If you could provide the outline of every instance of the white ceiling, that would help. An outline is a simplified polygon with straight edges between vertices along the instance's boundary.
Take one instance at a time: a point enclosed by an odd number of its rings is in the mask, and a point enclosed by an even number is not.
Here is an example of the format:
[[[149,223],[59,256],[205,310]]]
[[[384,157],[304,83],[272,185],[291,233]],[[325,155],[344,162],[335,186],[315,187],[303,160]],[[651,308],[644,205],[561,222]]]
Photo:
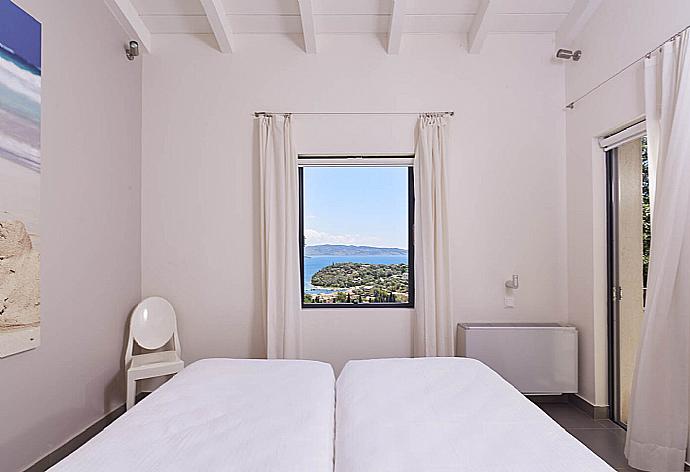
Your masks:
[[[393,0],[313,0],[314,25],[316,34],[361,33],[385,33],[389,31]],[[272,34],[303,33],[298,0],[222,0],[230,29],[233,34]],[[489,33],[555,33],[573,7],[575,0],[501,0],[497,5],[487,28]],[[481,0],[407,0],[402,33],[427,34],[450,33],[467,33],[470,29]],[[212,33],[210,25],[199,0],[132,0],[133,5],[152,34],[197,33]]]
[[[559,47],[567,47],[603,0],[104,0],[129,35],[140,42],[146,52],[151,52],[155,36],[161,34],[215,34],[219,50],[229,54],[234,48],[234,38],[240,35],[263,34],[304,34],[305,53],[317,53],[318,37],[325,34],[363,34],[382,33],[388,35],[388,54],[399,54],[401,39],[405,34],[450,34],[467,35],[467,50],[471,53],[479,53],[486,36],[491,33],[554,33]]]

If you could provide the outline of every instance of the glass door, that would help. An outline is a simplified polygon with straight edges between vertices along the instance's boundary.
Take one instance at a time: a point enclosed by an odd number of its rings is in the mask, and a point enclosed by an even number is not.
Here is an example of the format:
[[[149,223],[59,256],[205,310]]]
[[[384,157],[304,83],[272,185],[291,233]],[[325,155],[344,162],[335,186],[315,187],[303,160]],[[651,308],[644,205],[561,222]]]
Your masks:
[[[632,381],[644,314],[651,233],[647,147],[646,136],[626,142],[607,152],[608,208],[607,217],[609,304],[609,349],[610,403],[612,419],[623,426],[627,424]]]

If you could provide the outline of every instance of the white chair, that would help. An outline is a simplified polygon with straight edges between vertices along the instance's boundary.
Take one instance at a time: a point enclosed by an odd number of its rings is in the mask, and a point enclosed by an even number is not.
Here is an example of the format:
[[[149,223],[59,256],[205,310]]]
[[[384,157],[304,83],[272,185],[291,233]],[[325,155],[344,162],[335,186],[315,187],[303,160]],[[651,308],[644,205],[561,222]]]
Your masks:
[[[129,409],[134,405],[136,392],[136,380],[174,374],[185,368],[181,356],[181,351],[174,309],[168,301],[160,297],[150,297],[139,303],[133,312],[130,321],[128,344],[125,354],[125,367],[127,371],[127,387],[126,408]],[[167,344],[173,338],[173,350],[133,355],[134,341],[144,349],[151,350],[159,349]]]

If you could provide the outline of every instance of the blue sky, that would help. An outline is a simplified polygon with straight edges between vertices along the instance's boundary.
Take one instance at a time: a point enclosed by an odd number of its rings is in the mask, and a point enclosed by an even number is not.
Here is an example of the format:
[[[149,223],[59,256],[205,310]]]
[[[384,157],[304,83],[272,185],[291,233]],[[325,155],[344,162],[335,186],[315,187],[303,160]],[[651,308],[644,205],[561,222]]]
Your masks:
[[[14,51],[18,55],[30,64],[39,69],[41,68],[41,27],[40,23],[9,0],[0,0],[0,42]]]
[[[304,167],[304,222],[307,245],[328,244],[345,244],[403,248],[408,248],[408,169],[400,167]]]

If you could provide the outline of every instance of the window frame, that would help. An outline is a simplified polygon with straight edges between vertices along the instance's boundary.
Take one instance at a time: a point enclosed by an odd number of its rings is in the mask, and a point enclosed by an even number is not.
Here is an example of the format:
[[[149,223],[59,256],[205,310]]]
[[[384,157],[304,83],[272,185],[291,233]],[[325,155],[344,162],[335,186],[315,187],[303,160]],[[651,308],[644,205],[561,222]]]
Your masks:
[[[300,268],[300,303],[302,309],[365,309],[392,308],[409,309],[415,307],[415,270],[414,261],[415,255],[414,244],[415,209],[413,156],[405,155],[390,155],[346,156],[298,155],[299,216],[299,246]],[[407,167],[408,173],[408,301],[403,303],[305,303],[304,260],[305,237],[304,232],[304,167],[327,167],[325,166],[346,167]]]

